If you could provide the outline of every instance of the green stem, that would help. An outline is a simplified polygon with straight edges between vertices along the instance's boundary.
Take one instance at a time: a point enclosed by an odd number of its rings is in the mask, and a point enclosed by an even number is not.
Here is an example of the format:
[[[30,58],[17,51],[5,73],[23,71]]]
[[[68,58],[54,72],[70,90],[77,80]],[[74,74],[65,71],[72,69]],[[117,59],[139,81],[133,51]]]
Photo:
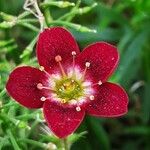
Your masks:
[[[50,13],[49,8],[46,8],[44,11],[45,20],[47,25],[48,26],[53,20],[53,19]]]
[[[35,26],[31,24],[23,22],[19,22],[16,24],[23,26],[32,30],[36,32],[39,32],[39,29]]]
[[[70,27],[76,29],[77,31],[84,32],[91,32],[95,33],[98,31],[90,29],[86,27],[82,26],[79,24],[72,23],[64,21],[54,21],[52,22],[50,23],[52,24],[48,24],[49,26],[54,25],[60,25]]]
[[[8,128],[7,133],[9,137],[13,147],[14,147],[14,150],[21,150],[19,146],[16,141],[16,140],[13,135],[10,129],[9,130]]]
[[[41,142],[30,139],[20,139],[17,141],[21,142],[25,143],[24,142],[32,145],[39,146],[37,147],[41,148],[45,149],[46,148],[46,144],[45,144]]]
[[[63,140],[63,146],[64,150],[69,150],[69,146],[66,138],[64,139]]]
[[[47,26],[53,21],[53,19],[50,12],[49,8],[44,8],[43,7],[44,11],[45,22]],[[44,0],[45,4],[47,1],[48,0]]]
[[[1,109],[5,109],[12,106],[16,105],[18,103],[16,103],[12,101],[13,102],[9,102],[9,103],[2,106],[2,108],[0,108]]]
[[[0,97],[3,97],[6,92],[6,91],[5,87],[0,93]]]
[[[19,18],[17,19],[21,19],[26,17],[27,16],[31,14],[31,12],[25,11],[17,17]]]
[[[75,15],[73,12],[77,10],[78,10],[79,7],[81,3],[81,0],[78,0],[75,7],[73,7],[70,13],[71,13],[73,14],[69,16],[66,20],[66,21],[70,22],[73,18]]]
[[[93,9],[93,8],[97,6],[97,3],[94,3],[92,6],[88,6],[77,9],[76,9],[73,11],[71,11],[67,13],[56,20],[64,20],[69,18],[70,16],[81,15],[85,13],[87,13]]]
[[[28,55],[29,57],[32,52],[37,40],[38,36],[37,35],[25,49],[21,55],[20,54],[20,58],[22,58],[22,59],[27,57]]]
[[[9,39],[11,40],[6,40],[8,41],[4,40],[2,41],[1,39],[0,43],[0,48],[3,47],[10,45],[14,43],[14,39]]]
[[[37,19],[29,18],[25,19],[20,19],[21,23],[22,22],[28,23],[27,22],[33,23],[37,23],[39,21]]]
[[[41,11],[38,4],[37,0],[35,0],[34,5],[34,7],[38,15],[39,23],[40,21],[41,31],[44,29],[44,24],[45,20],[44,22],[45,19],[42,12]]]

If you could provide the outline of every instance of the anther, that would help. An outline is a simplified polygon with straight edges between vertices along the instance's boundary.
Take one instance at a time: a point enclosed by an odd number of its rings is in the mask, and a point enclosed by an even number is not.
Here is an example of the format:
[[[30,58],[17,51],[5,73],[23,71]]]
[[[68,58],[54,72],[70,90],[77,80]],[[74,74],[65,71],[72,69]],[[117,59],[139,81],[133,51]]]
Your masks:
[[[66,103],[67,101],[64,99],[61,100],[62,103]]]
[[[37,86],[37,88],[41,90],[42,88],[43,90],[43,85],[40,83],[38,83]]]
[[[38,68],[42,71],[44,71],[44,67],[42,66],[41,66]]]
[[[48,75],[46,76],[50,76],[50,74],[46,71],[45,70],[45,69],[42,65],[41,67],[40,65],[39,70],[44,72],[44,73]]]
[[[86,62],[85,65],[88,69],[90,67],[90,63],[88,62]]]
[[[75,56],[76,54],[76,52],[74,51],[72,51],[72,55]]]
[[[76,111],[79,111],[77,112],[81,111],[81,107],[77,106],[76,109]]]
[[[89,99],[90,97],[90,100],[94,100],[95,99],[94,95],[90,95]]]
[[[73,83],[76,81],[72,80],[70,81]]]
[[[98,82],[98,85],[102,85],[102,81],[100,79]]]
[[[63,89],[59,89],[60,93],[62,90]]]
[[[72,104],[77,104],[77,101],[74,99],[73,99],[68,102]]]
[[[45,101],[46,99],[44,96],[40,98],[41,101]]]
[[[62,57],[59,55],[58,54],[55,58],[55,61],[58,62],[62,61]]]

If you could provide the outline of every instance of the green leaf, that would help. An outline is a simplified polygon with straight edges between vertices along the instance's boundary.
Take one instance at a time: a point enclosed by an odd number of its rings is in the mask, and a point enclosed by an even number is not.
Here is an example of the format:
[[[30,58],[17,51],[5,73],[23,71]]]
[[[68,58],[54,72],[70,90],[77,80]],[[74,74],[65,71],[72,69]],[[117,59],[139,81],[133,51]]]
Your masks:
[[[95,142],[94,140],[90,142],[93,142],[94,145],[92,147],[97,144],[98,147],[104,150],[110,150],[110,144],[107,133],[106,132],[101,124],[98,119],[89,117],[88,116],[87,121],[88,125],[90,129],[90,131],[88,132],[90,135],[89,134],[90,138],[91,141],[93,137],[96,141]]]
[[[118,69],[116,73],[116,76],[119,78],[117,79],[120,83],[122,79],[126,77],[126,72],[128,68],[136,58],[139,58],[141,50],[142,50],[143,46],[147,39],[147,37],[149,34],[150,33],[146,30],[142,31],[142,32],[137,34],[134,39],[128,47],[126,51],[121,55],[121,59]]]

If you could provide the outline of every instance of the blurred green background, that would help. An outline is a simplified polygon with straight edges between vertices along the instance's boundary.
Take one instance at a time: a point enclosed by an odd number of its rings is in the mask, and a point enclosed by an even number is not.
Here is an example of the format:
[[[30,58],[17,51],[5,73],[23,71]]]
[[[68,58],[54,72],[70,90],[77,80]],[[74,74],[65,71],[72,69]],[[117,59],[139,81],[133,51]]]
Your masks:
[[[80,6],[81,7],[92,6],[96,1],[98,5],[86,13],[81,15],[79,14],[72,16],[72,22],[78,24],[85,26],[91,29],[96,29],[98,33],[86,32],[82,32],[76,28],[73,24],[68,24],[56,22],[50,24],[52,25],[59,24],[69,28],[77,40],[81,49],[92,42],[99,41],[105,41],[115,45],[118,47],[120,54],[120,63],[117,70],[110,79],[110,81],[119,83],[126,89],[130,98],[128,114],[120,118],[96,118],[88,116],[77,131],[77,133],[87,131],[87,133],[72,145],[72,150],[150,150],[150,1],[148,0],[82,0]],[[9,74],[17,65],[24,64],[34,66],[38,66],[38,65],[35,55],[35,49],[34,45],[36,41],[35,37],[39,28],[37,20],[32,16],[28,18],[34,18],[30,23],[35,25],[29,27],[28,24],[22,22],[7,28],[1,23],[5,20],[9,22],[11,19],[4,17],[1,13],[0,20],[1,24],[0,25],[0,149],[5,150],[41,150],[45,149],[45,145],[50,142],[57,144],[57,139],[50,137],[44,133],[44,124],[42,123],[40,110],[29,110],[19,105],[8,96],[5,90],[5,84]],[[12,15],[17,16],[23,12],[23,0],[0,0],[0,12],[4,12]],[[56,20],[64,14],[69,13],[72,9],[72,7],[62,8],[55,6],[51,6],[50,9],[52,17]],[[70,1],[75,3],[77,1]]]

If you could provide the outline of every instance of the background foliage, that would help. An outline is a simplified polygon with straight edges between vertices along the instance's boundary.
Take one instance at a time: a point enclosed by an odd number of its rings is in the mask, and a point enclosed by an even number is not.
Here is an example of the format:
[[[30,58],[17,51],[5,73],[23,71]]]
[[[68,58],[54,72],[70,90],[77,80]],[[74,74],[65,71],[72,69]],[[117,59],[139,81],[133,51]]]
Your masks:
[[[84,121],[76,133],[82,133],[70,138],[71,140],[76,142],[72,145],[72,150],[126,150],[150,150],[150,124],[149,126],[150,120],[150,0],[82,0],[80,7],[84,7],[89,8],[84,12],[80,12],[78,6],[80,2],[73,1],[71,2],[77,3],[76,6],[63,7],[57,3],[52,4],[45,9],[41,8],[45,15],[50,15],[46,12],[50,8],[51,15],[54,20],[48,16],[48,26],[57,25],[61,25],[70,29],[76,38],[81,48],[85,47],[86,45],[96,41],[106,41],[118,46],[121,58],[119,67],[110,80],[113,82],[119,82],[127,91],[130,98],[129,109],[128,114],[121,118],[109,119],[102,119],[87,116]],[[22,21],[14,22],[16,21],[14,16],[17,16],[23,12],[23,0],[0,0],[0,12],[6,12],[0,14],[0,96],[0,149],[5,150],[22,150],[38,150],[48,149],[52,150],[53,146],[53,143],[58,144],[58,139],[46,134],[45,130],[45,126],[42,119],[41,111],[29,110],[20,106],[8,96],[5,90],[5,86],[9,73],[18,65],[26,64],[27,65],[38,66],[35,54],[35,43],[39,28],[38,20],[32,14],[21,14]],[[58,18],[66,14],[69,14],[64,18]],[[97,33],[93,33],[93,29],[97,30]],[[83,131],[88,131],[85,135]],[[14,15],[9,17],[7,14]],[[75,141],[79,138],[81,140]],[[97,7],[95,4],[97,2]],[[70,12],[75,12],[71,14]]]

